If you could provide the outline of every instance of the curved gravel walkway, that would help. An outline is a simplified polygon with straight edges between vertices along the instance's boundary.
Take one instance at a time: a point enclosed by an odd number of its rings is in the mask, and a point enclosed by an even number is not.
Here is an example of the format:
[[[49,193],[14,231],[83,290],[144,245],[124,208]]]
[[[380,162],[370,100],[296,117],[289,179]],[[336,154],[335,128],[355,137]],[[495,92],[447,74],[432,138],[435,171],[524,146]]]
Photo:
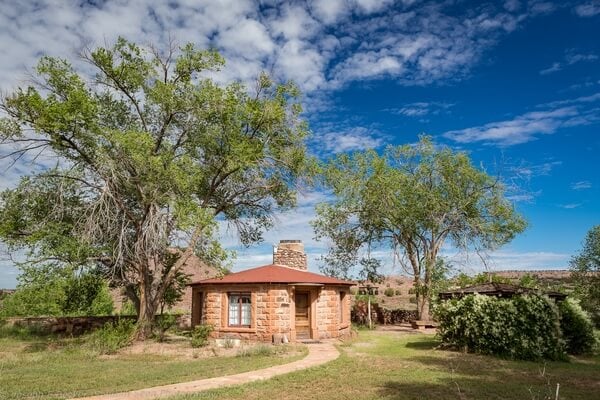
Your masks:
[[[256,381],[269,379],[275,376],[285,374],[315,366],[321,365],[336,359],[339,355],[338,351],[332,343],[323,342],[318,344],[308,344],[307,346],[309,351],[307,356],[300,360],[286,364],[266,368],[233,375],[205,379],[148,388],[126,392],[101,395],[72,399],[73,400],[143,400],[162,398],[182,394],[194,393],[206,390],[243,384]]]

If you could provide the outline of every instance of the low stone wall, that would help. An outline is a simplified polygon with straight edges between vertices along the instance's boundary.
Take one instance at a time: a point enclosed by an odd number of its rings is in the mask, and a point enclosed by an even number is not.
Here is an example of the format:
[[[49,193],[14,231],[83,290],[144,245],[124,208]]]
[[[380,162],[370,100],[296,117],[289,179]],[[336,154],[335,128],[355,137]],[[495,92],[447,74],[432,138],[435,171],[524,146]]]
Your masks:
[[[4,319],[9,326],[27,327],[48,333],[71,335],[79,335],[102,327],[108,323],[114,323],[119,320],[124,319],[135,321],[138,317],[131,315],[125,316],[94,316],[72,317],[17,317]],[[177,326],[185,328],[190,326],[189,315],[180,315],[177,320]]]
[[[377,322],[384,325],[391,324],[407,323],[413,321],[417,319],[417,310],[392,309],[382,308],[378,308],[377,317]]]

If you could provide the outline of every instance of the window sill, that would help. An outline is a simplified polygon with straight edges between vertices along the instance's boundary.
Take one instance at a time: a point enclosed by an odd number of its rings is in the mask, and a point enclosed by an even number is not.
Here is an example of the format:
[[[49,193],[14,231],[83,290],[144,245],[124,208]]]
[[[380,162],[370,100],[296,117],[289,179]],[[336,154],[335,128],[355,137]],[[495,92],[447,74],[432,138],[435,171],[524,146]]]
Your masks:
[[[244,333],[256,333],[256,329],[251,327],[224,327],[219,329],[219,332],[225,332]]]

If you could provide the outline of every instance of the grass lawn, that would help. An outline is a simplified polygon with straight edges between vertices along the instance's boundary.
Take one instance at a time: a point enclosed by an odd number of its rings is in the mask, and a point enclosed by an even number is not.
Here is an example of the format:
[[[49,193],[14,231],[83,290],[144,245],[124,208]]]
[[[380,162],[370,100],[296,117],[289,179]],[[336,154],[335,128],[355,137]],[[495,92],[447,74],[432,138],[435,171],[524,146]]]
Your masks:
[[[274,378],[269,381],[210,391],[195,395],[177,396],[178,400],[189,399],[326,399],[330,400],[341,399],[554,399],[556,383],[560,383],[560,399],[600,399],[600,356],[576,359],[569,363],[559,362],[542,363],[503,360],[491,357],[434,349],[438,344],[431,335],[402,335],[392,332],[361,332],[357,341],[350,345],[340,347],[342,354],[339,359],[323,366]]]
[[[146,354],[102,356],[87,348],[83,343],[86,339],[60,339],[49,337],[45,338],[32,336],[18,337],[0,332],[0,400],[21,399],[56,399],[106,393],[111,393],[148,387],[205,378],[232,374],[290,362],[302,358],[306,353],[305,349],[287,354],[272,355],[265,351],[256,351],[251,355],[240,357],[183,358],[175,356]]]

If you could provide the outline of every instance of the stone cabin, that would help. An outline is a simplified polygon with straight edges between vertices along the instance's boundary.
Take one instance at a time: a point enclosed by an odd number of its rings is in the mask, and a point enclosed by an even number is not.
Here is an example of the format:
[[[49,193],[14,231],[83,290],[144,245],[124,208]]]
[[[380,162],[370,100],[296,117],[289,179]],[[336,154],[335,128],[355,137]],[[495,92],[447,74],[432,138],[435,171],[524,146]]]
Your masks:
[[[355,283],[318,274],[307,271],[307,259],[302,242],[295,240],[282,240],[273,252],[273,264],[262,266],[231,274],[218,278],[206,279],[191,283],[192,291],[192,326],[199,324],[211,324],[214,328],[212,336],[216,338],[234,338],[250,340],[269,341],[284,337],[291,341],[345,337],[350,334],[350,289]]]

